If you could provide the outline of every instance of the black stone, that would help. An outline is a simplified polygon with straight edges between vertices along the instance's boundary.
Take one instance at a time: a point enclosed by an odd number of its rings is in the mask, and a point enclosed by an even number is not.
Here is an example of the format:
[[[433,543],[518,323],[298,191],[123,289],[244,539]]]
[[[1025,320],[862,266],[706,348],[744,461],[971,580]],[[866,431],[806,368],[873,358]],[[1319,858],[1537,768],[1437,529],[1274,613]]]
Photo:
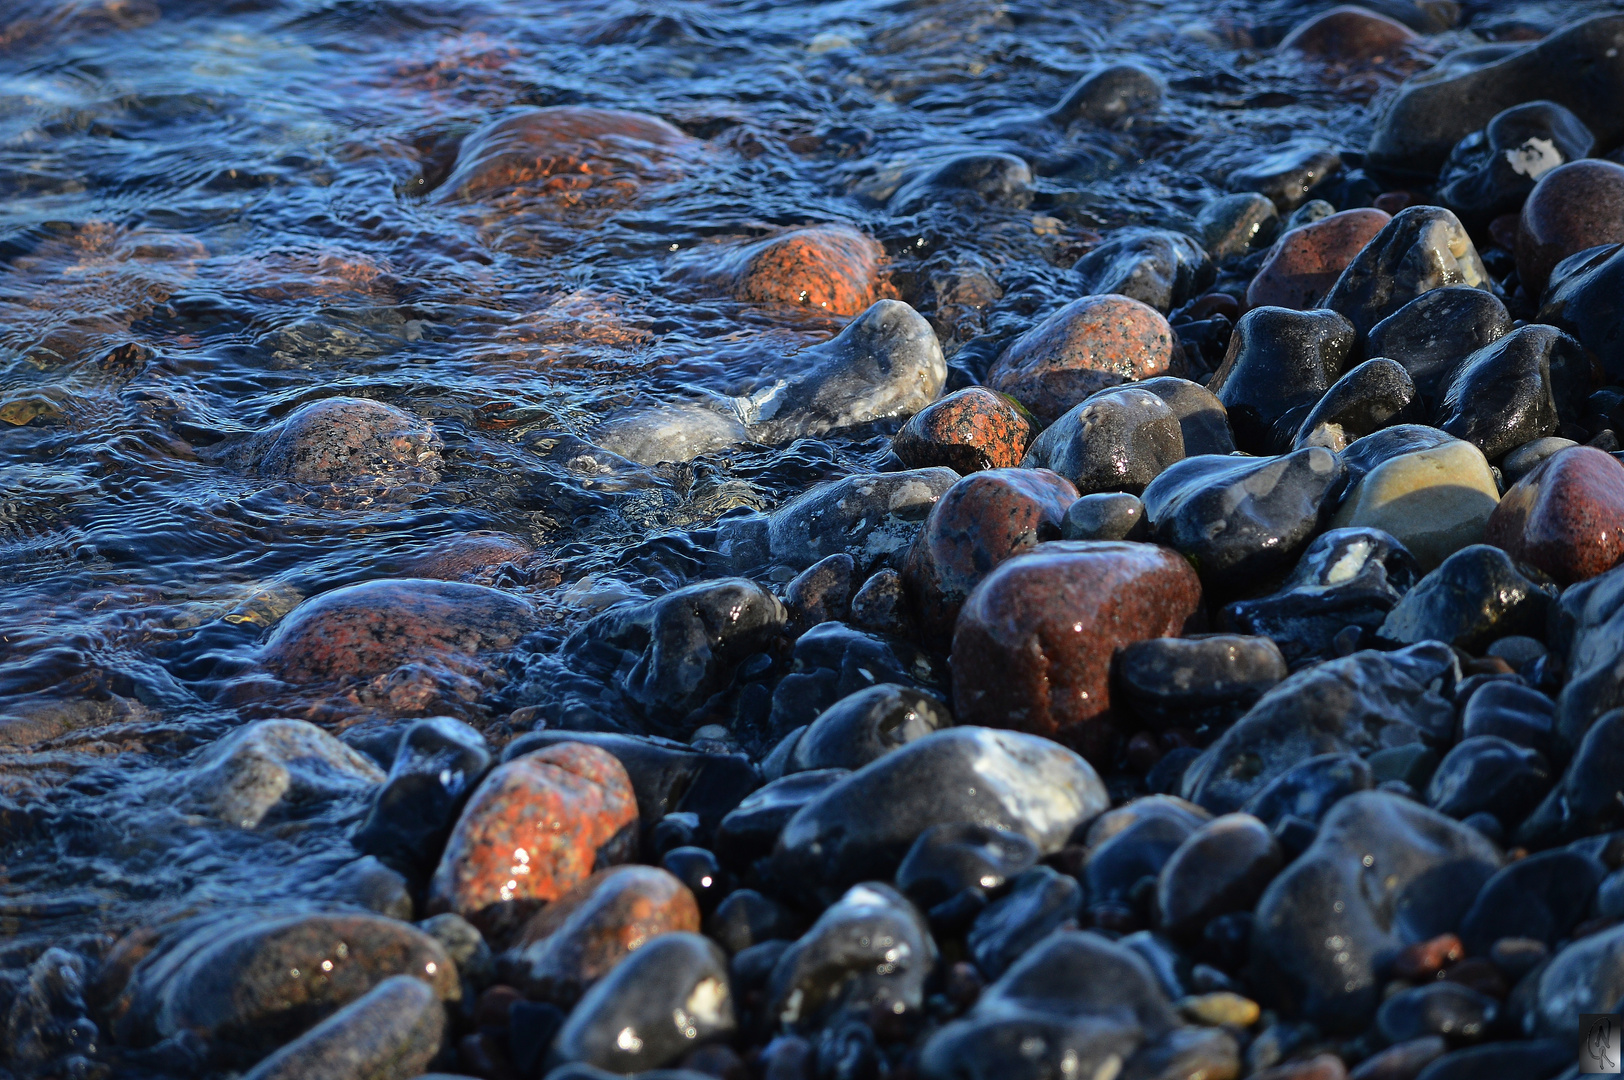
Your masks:
[[[1460,820],[1481,811],[1494,814],[1507,829],[1514,828],[1551,788],[1550,766],[1539,752],[1510,742],[1497,736],[1485,735],[1462,740],[1446,754],[1433,775],[1427,791],[1427,803],[1440,812]]]
[[[1181,425],[1173,411],[1160,397],[1131,384],[1100,391],[1071,408],[1035,438],[1022,461],[1022,468],[1047,468],[1073,482],[1080,494],[1121,491],[1138,494],[1162,471],[1185,456]]]
[[[1552,948],[1569,937],[1574,927],[1588,915],[1598,887],[1606,874],[1606,867],[1595,857],[1574,851],[1559,850],[1537,853],[1506,866],[1489,879],[1462,920],[1459,934],[1470,955],[1488,955],[1493,945],[1504,938],[1535,939]]]
[[[1136,715],[1153,727],[1199,727],[1227,725],[1247,710],[1268,690],[1285,678],[1289,672],[1277,646],[1269,638],[1232,635],[1212,635],[1190,638],[1159,638],[1131,644],[1119,650],[1115,659],[1116,684]]]
[[[1453,285],[1465,285],[1486,290],[1493,284],[1464,227],[1450,211],[1436,206],[1416,205],[1400,210],[1352,260],[1328,292],[1323,305],[1346,316],[1362,339],[1379,323],[1427,291]]]
[[[906,744],[952,724],[953,717],[943,702],[934,695],[905,686],[886,682],[846,696],[819,715],[797,742],[790,761],[790,771],[837,768],[857,769]]]
[[[1599,359],[1607,378],[1614,382],[1624,381],[1624,245],[1614,244],[1586,249],[1563,260],[1553,269],[1538,316],[1539,322],[1553,325],[1573,336]]]
[[[1258,161],[1234,170],[1227,178],[1228,190],[1240,192],[1254,191],[1268,196],[1283,213],[1293,210],[1307,198],[1308,192],[1343,167],[1341,157],[1333,150],[1314,144],[1288,144]]]
[[[377,791],[367,815],[351,839],[358,850],[376,857],[414,878],[425,878],[433,869],[464,801],[492,762],[484,737],[470,725],[446,716],[414,722],[401,737],[386,783]]]
[[[846,769],[823,769],[793,773],[760,788],[744,799],[722,819],[716,832],[715,851],[726,864],[741,868],[769,854],[785,824],[803,807],[850,774]]]
[[[1290,817],[1314,826],[1344,797],[1374,787],[1371,768],[1355,754],[1333,753],[1308,758],[1283,772],[1244,804],[1242,809],[1272,827]]]
[[[1033,841],[1022,834],[969,822],[956,822],[933,826],[921,833],[904,858],[896,874],[896,886],[922,907],[931,908],[970,887],[995,891],[1035,864],[1040,853]]]
[[[1462,361],[1446,382],[1434,417],[1437,428],[1476,444],[1491,462],[1535,438],[1556,434],[1563,422],[1576,422],[1584,415],[1586,398],[1598,384],[1594,365],[1577,341],[1553,327],[1534,324],[1517,329]]]
[[[742,888],[733,891],[719,904],[706,922],[706,933],[731,953],[736,954],[767,941],[794,939],[805,929],[804,924],[792,910],[755,890]]]
[[[1289,449],[1304,419],[1346,369],[1353,356],[1355,333],[1353,324],[1333,310],[1298,311],[1277,307],[1259,307],[1245,313],[1236,324],[1225,361],[1207,385],[1225,407],[1237,447],[1254,454],[1277,453]]]
[[[1451,285],[1425,292],[1376,324],[1368,334],[1367,355],[1391,358],[1404,366],[1422,397],[1430,402],[1438,396],[1439,386],[1462,360],[1511,332],[1514,324],[1504,304],[1493,292],[1466,285]]]
[[[1117,230],[1077,262],[1074,267],[1084,294],[1119,294],[1141,301],[1165,314],[1187,302],[1212,283],[1215,271],[1204,249],[1190,237],[1169,230],[1135,226]]]
[[[1511,681],[1498,681],[1485,684],[1470,695],[1461,711],[1461,734],[1463,738],[1492,735],[1548,755],[1553,751],[1554,702],[1538,691]]]
[[[1250,910],[1283,864],[1282,852],[1266,824],[1247,814],[1233,814],[1217,818],[1190,835],[1164,864],[1158,879],[1157,908],[1161,927],[1171,935],[1196,936],[1216,917]]]
[[[1378,632],[1386,640],[1406,644],[1427,640],[1442,640],[1477,655],[1494,641],[1509,635],[1542,635],[1558,591],[1539,571],[1517,565],[1502,549],[1478,543],[1455,552],[1411,589],[1388,614]]]
[[[1493,1025],[1498,1014],[1498,1003],[1493,999],[1458,983],[1444,981],[1403,991],[1387,999],[1377,1013],[1377,1029],[1386,1040],[1396,1043],[1431,1035],[1440,1035],[1457,1042],[1476,1042],[1483,1038]]]
[[[805,570],[789,583],[784,597],[789,613],[789,628],[796,634],[824,622],[844,620],[848,617],[856,569],[852,556],[844,552],[837,552],[821,560]]]
[[[1011,154],[993,152],[963,154],[926,169],[903,184],[891,197],[886,208],[889,214],[899,216],[912,214],[944,202],[973,209],[991,206],[1018,208],[1030,203],[1033,182],[1032,171],[1025,161]]]
[[[664,854],[660,862],[661,867],[683,882],[694,896],[702,912],[707,913],[714,909],[729,890],[729,880],[713,852],[700,847],[687,846],[673,849]]]
[[[769,726],[771,738],[778,739],[797,727],[811,724],[818,716],[846,697],[879,684],[893,684],[930,690],[940,679],[934,666],[920,649],[902,640],[882,638],[837,622],[818,624],[797,640],[793,655],[791,673],[783,678],[774,692]]]
[[[1560,782],[1516,832],[1516,840],[1521,846],[1544,847],[1624,826],[1624,709],[1604,714],[1587,729]]]
[[[1363,477],[1388,460],[1410,453],[1422,451],[1456,441],[1456,437],[1426,425],[1402,424],[1387,428],[1359,439],[1349,445],[1339,456],[1347,470],[1342,493],[1350,493]]]
[[[1120,63],[1097,68],[1081,78],[1047,114],[1052,121],[1062,125],[1080,121],[1101,125],[1116,125],[1135,116],[1156,112],[1165,93],[1161,81],[1157,76],[1142,66],[1130,63]]]
[[[1482,129],[1464,137],[1452,150],[1439,175],[1439,200],[1471,224],[1483,225],[1495,216],[1517,212],[1541,176],[1560,165],[1589,156],[1595,140],[1588,128],[1569,110],[1551,101],[1532,101],[1500,112]]]
[[[1310,445],[1322,446],[1338,453],[1356,440],[1392,424],[1420,418],[1421,410],[1416,388],[1405,368],[1396,361],[1379,357],[1355,366],[1337,380],[1307,415],[1294,440],[1295,449]]]
[[[1044,866],[1034,866],[1010,880],[1008,893],[985,908],[976,918],[967,936],[966,943],[978,968],[989,977],[1001,975],[1034,944],[1062,926],[1076,919],[1082,905],[1082,891],[1077,881]]]
[[[1149,538],[1149,525],[1145,519],[1143,503],[1136,495],[1120,492],[1101,492],[1082,496],[1069,506],[1061,524],[1062,538],[1068,540],[1144,540]]]

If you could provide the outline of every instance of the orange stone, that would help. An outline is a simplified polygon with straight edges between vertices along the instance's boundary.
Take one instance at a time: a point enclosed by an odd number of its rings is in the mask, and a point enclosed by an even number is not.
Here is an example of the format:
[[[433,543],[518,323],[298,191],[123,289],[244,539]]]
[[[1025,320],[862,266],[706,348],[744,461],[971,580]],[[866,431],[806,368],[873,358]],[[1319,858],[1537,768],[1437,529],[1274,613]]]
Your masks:
[[[1331,9],[1295,27],[1280,44],[1279,51],[1293,51],[1331,61],[1375,60],[1418,40],[1419,35],[1396,20],[1360,7],[1345,5]]]
[[[745,245],[721,257],[720,273],[728,282],[735,298],[752,303],[783,303],[815,308],[835,314],[853,316],[863,313],[877,298],[878,274],[883,251],[879,244],[861,232],[843,225],[817,225],[792,231]]]
[[[502,936],[520,926],[542,907],[589,877],[600,864],[620,861],[619,850],[633,835],[638,818],[635,796],[624,766],[609,752],[583,743],[566,742],[527,754],[496,767],[474,792],[455,827],[427,892],[430,912],[454,911],[490,935]]]
[[[1275,306],[1299,310],[1310,310],[1318,307],[1344,270],[1391,219],[1389,214],[1369,207],[1341,212],[1289,231],[1280,238],[1248,287],[1247,308]]]
[[[893,439],[892,450],[909,468],[949,467],[962,475],[982,470],[1018,467],[1036,430],[1030,419],[1007,398],[985,387],[972,385],[930,404],[911,418]]]

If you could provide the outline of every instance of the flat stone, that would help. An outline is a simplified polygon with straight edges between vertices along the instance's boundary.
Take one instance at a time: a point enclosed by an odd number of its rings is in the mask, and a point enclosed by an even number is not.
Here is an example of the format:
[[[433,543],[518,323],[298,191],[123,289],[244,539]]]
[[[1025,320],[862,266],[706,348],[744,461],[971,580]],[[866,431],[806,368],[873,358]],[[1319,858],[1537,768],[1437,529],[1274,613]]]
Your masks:
[[[1226,181],[1230,191],[1256,191],[1272,199],[1281,212],[1289,212],[1301,204],[1309,191],[1322,180],[1340,170],[1342,163],[1340,155],[1325,146],[1312,143],[1289,144],[1253,163],[1233,170]]]
[[[1580,851],[1556,850],[1537,853],[1502,868],[1485,884],[1460,924],[1462,940],[1473,955],[1489,955],[1495,942],[1508,938],[1532,939],[1552,948],[1570,937],[1575,926],[1590,913],[1599,886],[1607,875],[1606,867],[1597,859]]]
[[[1575,340],[1553,327],[1535,324],[1519,328],[1462,361],[1445,382],[1434,419],[1438,428],[1477,445],[1490,460],[1498,460],[1514,448],[1540,437],[1555,434],[1563,420],[1575,421],[1583,415],[1585,400],[1600,381],[1594,364]]]
[[[1380,13],[1349,5],[1340,5],[1294,26],[1277,48],[1283,52],[1294,52],[1334,62],[1374,61],[1393,56],[1400,50],[1418,40],[1418,35],[1407,26]]]
[[[209,747],[189,770],[185,785],[186,796],[211,817],[238,828],[251,829],[311,810],[337,799],[365,796],[385,781],[385,774],[363,755],[308,722],[296,720],[264,720],[241,727]]]
[[[1452,554],[1411,589],[1389,613],[1378,633],[1386,640],[1409,644],[1427,640],[1442,640],[1478,655],[1492,642],[1505,635],[1542,633],[1558,591],[1536,571],[1531,574],[1518,567],[1504,551],[1486,544],[1471,545]]]
[[[1425,292],[1450,285],[1464,285],[1488,290],[1493,284],[1465,228],[1451,212],[1440,207],[1414,206],[1401,210],[1351,261],[1324,298],[1324,306],[1346,316],[1362,339],[1376,325]]]
[[[1271,306],[1300,310],[1317,308],[1345,269],[1392,218],[1385,212],[1371,208],[1359,208],[1340,212],[1288,230],[1277,241],[1247,288],[1246,303],[1248,308]]]
[[[1160,926],[1173,936],[1197,935],[1214,917],[1236,911],[1249,911],[1284,863],[1280,849],[1268,827],[1249,814],[1237,813],[1217,817],[1190,835],[1171,856],[1159,874],[1156,897]]]
[[[1242,810],[1273,829],[1288,815],[1316,827],[1327,812],[1343,798],[1357,792],[1371,789],[1374,785],[1372,770],[1364,760],[1352,753],[1332,753],[1309,757],[1281,773],[1244,803]]]
[[[1441,385],[1462,360],[1505,336],[1513,329],[1511,317],[1501,300],[1489,291],[1466,285],[1452,285],[1426,291],[1375,325],[1368,335],[1367,353],[1372,356],[1393,358],[1405,367],[1424,399],[1435,400]]]
[[[1354,329],[1346,319],[1331,311],[1296,312],[1277,307],[1259,307],[1248,312],[1237,322],[1225,359],[1207,386],[1224,406],[1238,447],[1250,453],[1273,453],[1288,450],[1303,420],[1345,370],[1355,345]]]
[[[789,614],[788,627],[796,635],[822,622],[841,621],[848,617],[856,575],[855,560],[846,552],[837,552],[818,561],[793,578],[785,590],[784,604]]]
[[[1508,491],[1485,528],[1485,541],[1506,550],[1511,557],[1534,566],[1564,586],[1600,575],[1624,560],[1624,466],[1612,456],[1592,448],[1577,446],[1562,450],[1542,461]]]
[[[1036,430],[1031,420],[1011,400],[985,387],[974,386],[961,389],[929,405],[909,419],[892,441],[892,450],[911,469],[947,467],[964,476],[975,471],[1018,466]]]
[[[1436,569],[1451,553],[1481,541],[1486,524],[1498,503],[1499,491],[1482,452],[1470,442],[1460,441],[1397,456],[1375,467],[1353,488],[1331,522],[1333,528],[1361,527],[1379,529],[1393,536],[1410,551],[1424,570]]]
[[[1564,164],[1544,174],[1524,203],[1518,225],[1516,255],[1519,278],[1531,297],[1542,295],[1554,268],[1565,258],[1599,245],[1624,242],[1624,167],[1607,160],[1587,159]]]
[[[447,1026],[446,1011],[429,984],[409,976],[396,974],[262,1061],[246,1075],[245,1080],[388,1080],[421,1074],[440,1052]]]
[[[1577,740],[1577,747],[1559,782],[1512,836],[1519,845],[1542,848],[1595,835],[1624,825],[1624,784],[1619,775],[1624,763],[1624,713],[1616,709],[1595,719]]]
[[[1101,390],[1066,412],[1034,439],[1021,465],[1025,469],[1048,469],[1071,481],[1081,495],[1113,490],[1137,494],[1168,466],[1185,457],[1182,428],[1171,408],[1157,395],[1130,385]]]

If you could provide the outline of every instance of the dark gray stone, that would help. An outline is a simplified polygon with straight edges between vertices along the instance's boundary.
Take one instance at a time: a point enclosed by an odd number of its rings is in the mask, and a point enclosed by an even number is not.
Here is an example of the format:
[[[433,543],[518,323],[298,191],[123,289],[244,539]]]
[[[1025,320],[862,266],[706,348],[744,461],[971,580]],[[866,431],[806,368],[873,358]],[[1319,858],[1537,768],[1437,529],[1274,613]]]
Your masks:
[[[1207,386],[1225,408],[1236,446],[1253,454],[1275,453],[1288,449],[1306,416],[1344,372],[1353,354],[1355,338],[1354,325],[1336,312],[1320,310],[1305,312],[1276,307],[1259,307],[1245,313],[1236,324],[1225,359]]]
[[[1571,335],[1597,356],[1610,382],[1624,381],[1624,245],[1614,244],[1587,249],[1562,260],[1553,270],[1538,317],[1539,322],[1553,325]]]
[[[385,784],[378,790],[366,817],[352,838],[357,850],[376,856],[404,872],[425,878],[433,869],[463,802],[493,761],[483,735],[467,723],[448,717],[438,717],[414,722],[402,736]]]
[[[1597,382],[1593,364],[1575,340],[1551,326],[1527,325],[1464,359],[1446,382],[1435,416],[1437,428],[1476,444],[1492,462],[1531,440],[1556,433],[1562,421],[1576,421],[1584,415],[1585,401]]]
[[[1512,318],[1502,302],[1493,292],[1467,285],[1451,285],[1426,291],[1376,324],[1368,334],[1367,355],[1390,358],[1404,366],[1422,397],[1430,401],[1436,398],[1440,385],[1458,364],[1468,356],[1500,339],[1513,329]]]
[[[769,519],[768,537],[772,559],[796,567],[807,567],[835,553],[851,554],[862,574],[904,550],[913,542],[932,506],[959,478],[953,470],[941,467],[899,472],[859,474],[813,487],[781,506]]]
[[[1411,589],[1390,612],[1378,632],[1386,640],[1407,644],[1428,640],[1442,640],[1479,655],[1491,642],[1508,635],[1542,635],[1557,593],[1555,585],[1533,568],[1519,567],[1502,549],[1478,543],[1455,552]]]
[[[1226,183],[1230,190],[1240,192],[1254,191],[1269,197],[1282,212],[1289,212],[1302,204],[1309,190],[1342,168],[1341,156],[1326,146],[1308,143],[1286,145],[1254,163],[1241,167],[1230,173]]]
[[[1493,999],[1459,983],[1439,982],[1402,991],[1384,1001],[1377,1015],[1377,1029],[1388,1042],[1398,1043],[1431,1035],[1445,1036],[1457,1042],[1477,1042],[1487,1034],[1498,1016],[1498,1003]]]
[[[1067,411],[1033,440],[1021,464],[1023,468],[1047,468],[1072,481],[1080,494],[1121,491],[1138,494],[1165,469],[1185,456],[1181,425],[1172,410],[1159,396],[1130,385],[1100,391]]]
[[[1495,942],[1508,938],[1537,940],[1552,948],[1569,937],[1574,927],[1587,916],[1607,870],[1595,857],[1578,851],[1558,850],[1538,853],[1505,866],[1486,882],[1461,922],[1460,939],[1472,955],[1488,955]]]
[[[1586,731],[1561,780],[1514,834],[1518,845],[1539,849],[1624,826],[1624,710],[1614,710],[1595,721]]]
[[[1409,374],[1396,360],[1376,358],[1357,365],[1337,380],[1307,415],[1294,440],[1294,449],[1312,445],[1340,452],[1352,442],[1389,425],[1420,414],[1419,396]]]
[[[1324,306],[1345,316],[1363,339],[1375,326],[1424,293],[1444,286],[1463,285],[1488,290],[1493,284],[1466,231],[1454,214],[1440,207],[1420,205],[1402,209],[1354,258],[1327,294]]]
[[[998,977],[1036,943],[1067,923],[1073,925],[1082,905],[1082,889],[1074,878],[1060,874],[1046,866],[1035,866],[1010,880],[1008,893],[986,907],[976,918],[965,941],[978,968],[989,977]]]
[[[1315,826],[1344,797],[1376,786],[1371,767],[1355,754],[1333,753],[1308,758],[1277,776],[1245,803],[1242,809],[1272,828],[1288,816]]]
[[[430,986],[411,976],[399,975],[383,980],[377,986],[256,1065],[243,1080],[370,1080],[418,1075],[439,1055],[447,1028],[446,1011]]]
[[[1135,495],[1123,492],[1101,492],[1082,496],[1069,506],[1061,524],[1062,538],[1068,540],[1143,540],[1149,538],[1149,526],[1145,519],[1143,502]]]
[[[1145,67],[1131,63],[1119,63],[1097,68],[1082,77],[1047,114],[1052,121],[1063,125],[1078,121],[1101,125],[1118,125],[1136,116],[1154,113],[1159,107],[1165,92],[1160,79]]]
[[[917,903],[927,908],[937,905],[966,889],[996,890],[1034,865],[1040,855],[1036,844],[1023,834],[966,821],[935,825],[922,832],[909,850],[896,874],[896,886]]]
[[[1240,193],[1220,197],[1205,205],[1196,218],[1195,228],[1212,259],[1221,261],[1228,258],[1244,255],[1256,248],[1268,246],[1280,231],[1280,217],[1274,202],[1266,196],[1258,193]]]
[[[901,185],[889,199],[886,209],[889,214],[899,216],[913,214],[939,203],[946,203],[981,210],[989,205],[1019,209],[1031,202],[1033,172],[1023,159],[1006,152],[961,154],[924,169]]]
[[[1439,200],[1470,223],[1485,224],[1495,216],[1517,212],[1538,180],[1554,168],[1589,156],[1595,140],[1588,128],[1569,110],[1552,101],[1533,101],[1501,111],[1481,130],[1466,136],[1453,148],[1439,175]]]
[[[1212,635],[1189,638],[1163,638],[1134,643],[1120,649],[1114,662],[1117,684],[1135,714],[1155,727],[1192,727],[1225,725],[1243,714],[1268,690],[1288,676],[1288,668],[1277,646],[1269,638],[1234,635]]]
[[[1117,230],[1073,266],[1085,294],[1119,294],[1138,300],[1165,314],[1201,293],[1214,279],[1214,269],[1203,247],[1184,234],[1162,229],[1135,226]]]
[[[799,740],[791,757],[790,771],[837,768],[850,770],[860,768],[902,746],[952,724],[952,716],[945,704],[935,696],[909,687],[889,683],[876,685],[843,698],[818,716]]]
[[[1224,405],[1211,390],[1193,381],[1172,376],[1160,376],[1135,382],[1134,387],[1157,395],[1172,409],[1181,426],[1185,455],[1233,453],[1235,447]]]
[[[1283,864],[1282,852],[1265,823],[1246,813],[1219,816],[1190,835],[1165,863],[1159,875],[1156,895],[1160,926],[1171,935],[1189,937],[1196,935],[1214,918],[1232,912],[1249,911]]]
[[[1507,830],[1514,829],[1551,787],[1552,775],[1549,765],[1538,751],[1523,747],[1497,736],[1484,735],[1464,739],[1453,747],[1439,764],[1427,789],[1426,802],[1435,809],[1458,820],[1483,812],[1492,813]]]

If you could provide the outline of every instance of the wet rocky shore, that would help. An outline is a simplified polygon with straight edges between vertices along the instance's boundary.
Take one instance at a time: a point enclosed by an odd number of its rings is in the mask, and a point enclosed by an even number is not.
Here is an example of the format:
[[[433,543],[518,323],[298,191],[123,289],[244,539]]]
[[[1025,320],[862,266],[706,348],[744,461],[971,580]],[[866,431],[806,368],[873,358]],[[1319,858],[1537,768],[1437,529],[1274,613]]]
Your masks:
[[[0,695],[0,1077],[424,1080],[1567,1080],[1610,1052],[1581,1017],[1624,1014],[1624,15],[1601,3],[1106,3],[1094,11],[928,0],[808,8],[628,4],[523,12],[471,3],[28,1],[0,33]]]

